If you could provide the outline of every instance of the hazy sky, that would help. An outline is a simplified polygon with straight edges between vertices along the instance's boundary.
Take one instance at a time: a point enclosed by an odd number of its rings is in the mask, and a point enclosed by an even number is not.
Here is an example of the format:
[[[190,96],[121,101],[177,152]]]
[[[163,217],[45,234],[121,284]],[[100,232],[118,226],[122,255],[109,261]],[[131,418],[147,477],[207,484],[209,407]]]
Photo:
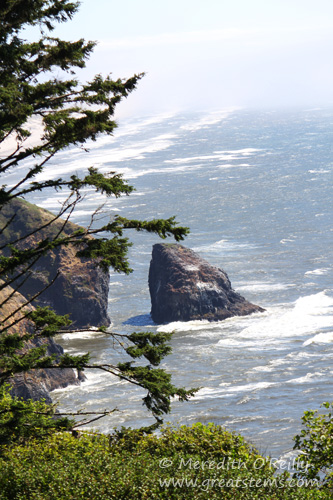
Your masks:
[[[202,110],[241,107],[321,106],[325,104],[333,104],[333,67],[332,63],[333,45],[333,0],[109,0],[82,0],[80,11],[71,22],[65,24],[55,31],[57,35],[73,39],[82,37],[100,42],[88,64],[83,77],[89,77],[96,73],[112,73],[114,77],[129,77],[134,73],[143,71],[147,73],[136,91],[120,109],[120,115],[135,113],[143,114],[184,109]]]

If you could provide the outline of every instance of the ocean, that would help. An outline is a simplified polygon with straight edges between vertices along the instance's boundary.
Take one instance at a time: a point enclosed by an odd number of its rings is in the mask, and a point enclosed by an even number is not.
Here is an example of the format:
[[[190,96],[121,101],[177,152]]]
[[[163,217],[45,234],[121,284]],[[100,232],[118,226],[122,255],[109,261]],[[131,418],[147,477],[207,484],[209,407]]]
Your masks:
[[[211,263],[225,270],[234,288],[250,301],[267,309],[264,313],[212,323],[197,321],[156,326],[150,318],[150,300],[147,279],[153,243],[161,242],[157,236],[134,232],[128,235],[134,243],[128,256],[134,272],[128,276],[111,273],[109,307],[113,331],[123,333],[135,331],[174,331],[172,342],[173,353],[162,362],[163,368],[172,373],[174,384],[187,388],[201,387],[196,396],[187,403],[173,402],[172,413],[164,419],[176,425],[214,422],[243,435],[263,453],[277,458],[292,451],[294,435],[301,431],[301,417],[305,410],[318,408],[322,402],[332,400],[333,316],[332,245],[332,136],[333,108],[267,111],[233,109],[207,113],[174,113],[122,120],[113,137],[105,137],[89,145],[90,154],[78,149],[62,152],[45,173],[45,177],[81,173],[89,166],[122,173],[137,190],[130,196],[106,200],[88,190],[72,221],[85,225],[89,223],[91,211],[104,201],[103,213],[106,219],[116,214],[131,218],[166,218],[174,215],[180,224],[190,227],[191,233],[183,243],[197,252]],[[94,428],[106,432],[123,425],[137,427],[154,422],[142,405],[143,392],[106,374],[87,370],[87,381],[80,386],[54,391],[53,396],[62,409],[84,408],[90,410],[118,408],[118,412],[97,422]],[[124,358],[111,338],[100,333],[64,334],[58,341],[71,353],[91,352],[94,361],[115,363]],[[50,192],[35,195],[32,201],[52,211],[67,194]]]

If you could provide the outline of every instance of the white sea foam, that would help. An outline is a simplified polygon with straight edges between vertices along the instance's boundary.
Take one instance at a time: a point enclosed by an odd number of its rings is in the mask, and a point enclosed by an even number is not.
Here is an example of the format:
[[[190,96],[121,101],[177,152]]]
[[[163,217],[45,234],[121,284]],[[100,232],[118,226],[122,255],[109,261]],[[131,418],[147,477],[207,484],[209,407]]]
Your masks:
[[[213,388],[205,387],[199,390],[195,397],[203,399],[204,398],[225,397],[229,397],[236,393],[246,393],[255,392],[266,389],[279,384],[278,382],[272,382],[263,381],[241,385],[220,384],[220,388]]]
[[[230,386],[225,389],[229,392],[243,392],[247,393],[250,392],[254,392],[260,390],[266,389],[273,386],[277,385],[279,383],[275,382],[261,381],[262,382],[249,383],[249,384]]]
[[[63,334],[62,333],[61,338],[65,340],[85,339],[94,338],[100,336],[105,336],[105,334],[97,329],[95,330],[89,330],[81,332],[76,332]]]
[[[116,163],[136,159],[144,159],[146,155],[167,149],[173,144],[173,140],[178,136],[172,133],[168,134],[160,134],[155,137],[134,143],[130,146],[126,148],[122,147],[98,148],[94,151],[93,160],[93,165],[99,168],[101,172],[107,172],[113,170],[109,163]],[[38,175],[35,179],[40,182],[48,179],[83,171],[92,166],[92,157],[88,154],[83,152],[79,149],[72,149],[68,155],[64,155],[63,161],[58,161],[57,165],[53,165],[52,171],[48,170]],[[135,173],[132,169],[122,167],[117,165],[117,171],[124,174],[128,178],[132,172],[132,179]]]
[[[291,359],[293,363],[298,363],[296,362],[300,361],[304,362],[304,360],[312,358],[317,358],[318,356],[318,354],[309,352],[307,351],[301,351],[297,353],[292,352],[287,355],[286,358],[291,358]]]
[[[150,129],[151,125],[156,125],[162,123],[175,117],[177,113],[175,112],[168,112],[157,115],[149,116],[144,118],[139,121],[123,123],[119,126],[115,132],[114,139],[116,140],[121,137],[135,135],[142,132],[144,128]]]
[[[285,383],[290,384],[301,384],[308,383],[323,377],[326,375],[320,372],[314,372],[312,373],[310,372],[305,375],[306,376],[296,378],[294,379],[287,380]]]
[[[323,328],[328,328],[332,325],[333,319],[333,298],[329,296],[324,292],[320,293],[300,298],[295,302],[292,308],[284,306],[269,308],[264,314],[260,313],[244,318],[236,318],[237,323],[233,323],[237,330],[232,332],[232,336],[228,334],[217,342],[216,347],[220,347],[258,349],[265,349],[269,348],[279,349],[283,348],[284,343],[289,343],[291,338],[300,337],[319,332]],[[241,328],[244,323],[246,328]]]
[[[97,370],[86,369],[84,373],[86,376],[86,380],[82,382],[79,386],[75,386],[75,393],[97,392],[103,388],[109,385],[113,385],[119,383],[119,379],[112,375],[106,372]],[[74,390],[72,385],[65,388],[54,389],[51,394],[58,393],[70,393]]]
[[[295,240],[296,239],[287,238],[285,239],[281,239],[280,242],[281,244],[285,244],[290,242],[294,242]]]
[[[164,163],[179,164],[184,164],[200,162],[215,161],[231,161],[240,160],[255,154],[253,153],[260,150],[248,148],[247,149],[224,151],[217,151],[213,154],[188,157],[175,158],[171,160],[165,160]],[[248,167],[251,165],[242,163],[233,165],[231,164],[222,164],[221,167],[235,167],[244,166]]]
[[[305,346],[313,344],[329,344],[333,342],[333,332],[322,332],[309,339],[303,343],[303,346]]]
[[[259,292],[268,291],[275,291],[287,289],[293,287],[297,286],[293,284],[292,284],[275,283],[258,281],[253,281],[255,282],[249,282],[246,284],[242,284],[234,283],[234,286],[237,291],[250,291],[248,292],[257,291],[261,291]]]
[[[164,325],[159,326],[157,329],[158,332],[179,332],[196,331],[204,329],[219,328],[219,323],[211,323],[206,320],[193,320],[195,321],[181,322],[174,322]]]
[[[125,169],[117,169],[124,175],[126,179],[133,179],[144,176],[144,175],[159,174],[171,173],[191,171],[200,169],[204,165],[200,164],[200,165],[183,166],[166,168],[167,167],[161,168],[156,168],[134,169],[129,168]]]
[[[257,247],[253,244],[247,243],[241,243],[236,241],[232,241],[223,239],[210,244],[198,246],[193,248],[194,251],[199,252],[205,252],[209,253],[219,251],[226,251],[224,252],[230,251],[234,251],[238,250],[242,248],[247,249],[252,249]]]
[[[193,132],[204,128],[208,128],[210,126],[218,123],[226,119],[231,113],[238,108],[234,108],[232,109],[225,110],[209,113],[209,114],[194,122],[192,121],[189,123],[180,127],[179,129]]]
[[[122,287],[123,285],[124,284],[118,281],[112,281],[112,279],[109,283],[110,286],[115,286],[119,287],[118,286]]]
[[[222,398],[226,398],[231,397],[234,395],[226,392],[222,389],[218,390],[210,388],[202,388],[195,394],[194,399],[206,399],[211,398],[213,399],[217,397]]]
[[[254,154],[254,153],[262,151],[261,149],[251,148],[243,148],[243,149],[231,151],[215,151],[214,153],[218,154],[229,153],[236,153],[240,154],[244,156],[248,156]]]
[[[305,275],[323,275],[328,273],[330,269],[328,268],[319,268],[314,270],[305,272]]]
[[[269,361],[270,362],[266,365],[260,365],[253,368],[248,372],[270,372],[275,371],[276,368],[283,365],[287,362],[286,358],[280,358],[275,360]]]
[[[309,173],[321,174],[330,173],[330,170],[322,169],[318,169],[316,170],[308,170]]]

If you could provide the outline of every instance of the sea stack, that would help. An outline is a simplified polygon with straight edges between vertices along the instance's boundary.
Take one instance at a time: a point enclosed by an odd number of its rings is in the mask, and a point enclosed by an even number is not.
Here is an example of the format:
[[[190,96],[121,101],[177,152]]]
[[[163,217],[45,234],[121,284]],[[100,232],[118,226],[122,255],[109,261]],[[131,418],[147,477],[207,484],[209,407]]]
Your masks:
[[[226,273],[222,270],[210,264],[191,249],[178,244],[154,244],[149,273],[149,287],[152,307],[151,314],[153,321],[158,324],[180,321],[200,320],[219,321],[234,316],[242,316],[264,311],[264,309],[249,302],[243,297],[232,289],[230,281]]]

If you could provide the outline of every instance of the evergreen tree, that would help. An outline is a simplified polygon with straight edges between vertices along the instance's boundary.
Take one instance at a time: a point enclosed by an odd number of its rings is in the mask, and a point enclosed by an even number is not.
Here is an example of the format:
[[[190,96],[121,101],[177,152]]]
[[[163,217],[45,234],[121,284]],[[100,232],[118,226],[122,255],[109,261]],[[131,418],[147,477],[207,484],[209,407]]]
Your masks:
[[[52,36],[56,24],[70,20],[78,8],[78,2],[67,0],[1,0],[0,12],[0,146],[4,152],[0,159],[0,174],[5,177],[15,172],[19,179],[13,184],[0,187],[0,212],[15,200],[45,189],[66,190],[68,197],[49,225],[59,223],[60,217],[64,222],[53,238],[29,239],[32,234],[38,234],[44,227],[35,228],[29,233],[13,237],[0,255],[0,291],[4,292],[0,308],[2,323],[0,331],[0,436],[11,436],[16,439],[29,435],[27,429],[73,427],[73,420],[50,420],[55,408],[30,402],[26,404],[8,396],[7,382],[16,373],[43,368],[70,367],[82,370],[87,367],[102,369],[148,390],[143,402],[159,422],[163,414],[170,411],[170,398],[176,396],[181,400],[187,400],[194,392],[175,387],[171,382],[169,374],[156,367],[164,356],[170,352],[170,335],[145,332],[124,335],[109,333],[120,343],[128,341],[127,354],[134,358],[146,358],[149,364],[137,366],[132,362],[98,366],[91,363],[88,355],[78,356],[63,355],[60,359],[46,355],[46,346],[31,347],[31,341],[53,336],[69,323],[68,317],[60,317],[48,308],[28,308],[36,295],[19,306],[17,310],[6,313],[6,306],[19,290],[33,265],[46,253],[64,245],[75,245],[79,255],[92,259],[104,269],[112,268],[118,272],[131,273],[126,254],[131,242],[123,235],[129,229],[154,233],[163,238],[171,235],[178,241],[183,239],[189,230],[178,225],[174,217],[164,220],[134,220],[121,217],[110,218],[109,222],[99,227],[71,230],[68,221],[82,195],[82,188],[91,188],[104,195],[117,197],[130,194],[133,189],[118,173],[101,174],[96,168],[89,168],[84,176],[71,175],[48,180],[37,180],[36,177],[48,167],[48,162],[61,151],[72,146],[84,148],[88,140],[95,140],[102,134],[112,134],[115,128],[114,113],[116,105],[135,89],[143,74],[139,74],[125,80],[97,75],[90,82],[80,83],[75,73],[83,67],[95,44],[81,39],[72,43]],[[37,41],[28,41],[22,37],[27,26],[35,26],[38,32]],[[7,219],[0,232],[8,231],[16,215]],[[25,327],[27,319],[35,324],[33,328]],[[14,328],[23,324],[23,331],[17,332]]]

